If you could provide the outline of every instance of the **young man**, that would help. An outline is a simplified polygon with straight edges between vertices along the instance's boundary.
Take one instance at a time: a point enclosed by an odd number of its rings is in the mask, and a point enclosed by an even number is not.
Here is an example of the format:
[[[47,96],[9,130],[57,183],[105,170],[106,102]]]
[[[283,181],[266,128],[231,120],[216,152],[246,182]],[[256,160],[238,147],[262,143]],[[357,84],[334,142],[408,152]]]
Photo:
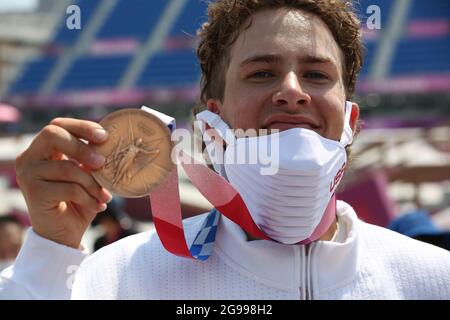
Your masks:
[[[3,273],[0,285],[0,297],[7,298],[183,299],[450,299],[450,254],[444,250],[360,221],[351,207],[339,201],[331,222],[317,240],[307,245],[298,245],[309,237],[323,216],[326,203],[318,195],[325,191],[333,177],[325,168],[336,158],[343,156],[357,130],[358,105],[345,102],[353,96],[356,78],[361,65],[361,50],[359,22],[347,1],[279,0],[219,0],[209,5],[209,21],[201,28],[198,54],[202,70],[202,100],[209,112],[199,114],[199,118],[213,127],[216,123],[236,129],[279,129],[284,140],[280,140],[280,151],[290,155],[288,165],[305,158],[312,167],[301,174],[312,179],[298,180],[298,166],[293,166],[267,180],[237,167],[225,167],[225,174],[230,182],[241,194],[254,220],[273,241],[252,237],[224,216],[220,220],[212,255],[204,262],[177,257],[166,252],[155,232],[132,236],[108,246],[87,258],[80,248],[81,238],[90,222],[110,198],[108,192],[100,188],[89,174],[63,159],[70,156],[93,170],[101,166],[104,160],[77,139],[82,138],[99,144],[107,139],[98,124],[74,119],[56,119],[40,133],[28,150],[17,159],[18,180],[28,205],[33,225],[16,265]],[[189,243],[197,233],[206,217],[202,215],[186,220],[184,226]],[[305,141],[311,142],[306,153],[296,145]],[[70,266],[82,265],[75,276]],[[68,274],[74,277],[73,289],[67,280]],[[294,188],[297,193],[284,198]]]

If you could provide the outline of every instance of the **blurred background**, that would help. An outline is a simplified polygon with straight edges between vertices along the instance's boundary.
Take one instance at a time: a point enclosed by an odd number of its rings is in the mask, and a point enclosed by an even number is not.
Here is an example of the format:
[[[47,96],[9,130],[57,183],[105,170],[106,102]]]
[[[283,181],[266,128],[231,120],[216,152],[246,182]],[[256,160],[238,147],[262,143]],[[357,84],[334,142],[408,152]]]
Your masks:
[[[26,206],[15,179],[14,162],[17,155],[27,148],[36,133],[54,117],[74,117],[97,121],[114,110],[145,105],[175,117],[178,127],[191,128],[191,108],[198,105],[200,69],[195,54],[197,29],[206,18],[206,2],[198,0],[1,0],[0,5],[0,230],[1,242],[6,243],[6,226],[14,233],[11,223],[17,226],[29,226]],[[447,236],[450,231],[450,0],[360,0],[355,3],[359,9],[366,49],[364,67],[359,79],[355,101],[360,104],[363,128],[353,147],[353,159],[338,196],[353,205],[361,219],[415,237],[424,235]],[[93,249],[132,233],[152,229],[151,210],[148,198],[136,199],[115,199],[109,210],[110,220],[96,221],[83,240],[84,245]],[[190,184],[180,171],[182,209],[185,217],[208,211],[212,207]],[[423,218],[403,220],[418,215]]]

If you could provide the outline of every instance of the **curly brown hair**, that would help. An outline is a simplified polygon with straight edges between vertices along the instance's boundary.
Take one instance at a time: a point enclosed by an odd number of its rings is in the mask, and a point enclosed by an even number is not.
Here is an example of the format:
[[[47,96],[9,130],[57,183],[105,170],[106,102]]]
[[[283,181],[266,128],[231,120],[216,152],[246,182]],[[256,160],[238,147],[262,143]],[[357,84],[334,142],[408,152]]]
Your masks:
[[[209,4],[208,9],[208,21],[203,24],[198,32],[200,40],[197,50],[197,54],[202,71],[201,82],[201,101],[204,105],[209,98],[214,98],[223,101],[225,82],[225,71],[229,64],[230,58],[230,49],[239,36],[241,29],[251,26],[251,16],[255,13],[265,9],[288,8],[299,9],[314,14],[323,20],[333,34],[335,40],[343,52],[343,74],[347,100],[351,99],[355,90],[356,79],[362,65],[362,48],[360,22],[355,12],[352,2],[348,0],[218,0]],[[248,25],[244,25],[248,20]]]

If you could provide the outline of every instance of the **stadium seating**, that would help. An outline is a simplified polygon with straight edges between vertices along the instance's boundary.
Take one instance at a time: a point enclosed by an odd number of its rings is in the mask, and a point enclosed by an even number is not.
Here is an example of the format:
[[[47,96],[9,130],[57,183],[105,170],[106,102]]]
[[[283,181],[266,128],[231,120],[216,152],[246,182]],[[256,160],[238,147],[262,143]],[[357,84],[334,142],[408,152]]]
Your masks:
[[[194,36],[196,35],[196,31],[206,19],[206,12],[207,6],[205,1],[197,0],[188,0],[186,4],[176,22],[172,28],[170,33],[170,37],[183,35]]]
[[[43,56],[29,62],[24,67],[20,75],[9,89],[9,94],[18,94],[37,93],[37,92],[42,84],[47,78],[52,69],[58,60],[59,56],[53,54],[50,56]],[[61,23],[61,25],[55,32],[53,39],[48,47],[52,47],[61,54],[64,54],[65,49],[70,49],[83,31],[83,27],[79,30],[75,29],[71,30],[67,28],[65,23]],[[80,6],[81,16],[81,24],[83,25],[90,19],[96,8],[99,2],[90,0],[75,0],[72,4]]]
[[[179,52],[167,53],[160,53],[153,57],[153,58],[143,73],[138,82],[138,86],[143,87],[179,87],[183,85],[190,85],[198,81],[200,74],[197,60],[193,52],[187,51],[177,51]]]
[[[119,0],[97,33],[94,42],[108,41],[112,43],[126,39],[131,39],[136,42],[136,48],[133,52],[123,53],[106,52],[93,54],[89,50],[75,59],[56,87],[56,93],[75,90],[115,89],[129,66],[137,49],[149,36],[169,3],[165,0]],[[403,36],[396,44],[389,70],[389,77],[425,75],[450,74],[450,0],[413,0]],[[170,28],[168,35],[159,51],[148,59],[147,63],[140,72],[134,87],[146,90],[154,88],[176,88],[195,85],[199,79],[200,73],[198,63],[195,56],[196,30],[206,18],[206,1],[198,0],[188,0],[175,22]],[[37,93],[60,57],[55,53],[51,56],[45,55],[29,63],[23,68],[23,72],[9,89],[9,95]],[[381,30],[369,31],[370,35],[365,34],[364,41],[367,51],[361,77],[367,77],[378,47],[379,39],[387,31],[387,26],[394,2],[390,0],[360,0],[357,6],[361,13],[362,27],[368,31],[365,22],[371,14],[366,12],[369,5],[378,5],[381,10]],[[62,22],[49,46],[64,48],[56,53],[64,54],[75,42],[82,31],[68,30]],[[75,4],[79,5],[82,11],[82,24],[86,25],[93,16],[100,1],[84,0],[76,0]]]
[[[164,48],[149,61],[142,73],[137,83],[138,87],[150,88],[155,87],[164,87],[168,88],[186,85],[191,85],[197,82],[200,76],[200,72],[194,49],[196,31],[206,19],[206,6],[204,2],[195,0],[187,2],[176,22],[171,29],[168,40],[172,45],[168,48]],[[184,39],[189,41],[181,41]]]
[[[404,37],[399,41],[391,69],[391,76],[402,76],[432,74],[450,74],[450,1],[446,0],[435,0],[431,1],[415,0],[413,4],[410,12],[408,25],[405,31]],[[417,27],[413,28],[414,24]]]
[[[157,22],[161,14],[164,10],[168,2],[168,1],[129,0],[127,1],[121,0],[117,4],[113,11],[103,25],[97,35],[97,39],[112,38],[135,38],[140,41],[144,41],[152,30]]]
[[[89,89],[94,88],[114,88],[117,84],[121,76],[130,62],[131,56],[108,56],[104,57],[84,57],[76,60],[71,67],[62,80],[58,88],[60,91]]]
[[[434,39],[405,39],[401,40],[398,46],[391,72],[391,76],[406,75],[435,74],[450,73],[450,40],[447,38],[436,38]]]
[[[374,55],[378,47],[378,41],[382,33],[386,26],[390,13],[391,13],[392,1],[378,0],[364,0],[357,3],[356,7],[360,13],[360,17],[364,34],[363,40],[365,49],[364,52],[364,62],[363,67],[360,74],[360,78],[365,78],[368,74],[373,61]],[[372,12],[366,10],[373,5],[377,5],[380,9],[381,21],[381,30],[368,30],[366,24]],[[370,37],[368,36],[367,32],[370,32]]]
[[[413,0],[413,7],[410,14],[410,20],[421,19],[425,19],[423,18],[430,19],[449,19],[450,11],[450,1],[446,0],[434,0],[430,1],[420,0]]]
[[[39,60],[32,61],[25,65],[23,70],[19,78],[15,82],[10,89],[10,93],[14,94],[19,93],[36,93],[48,74],[55,64],[57,60],[57,58],[53,56],[49,57],[41,57],[37,59]]]

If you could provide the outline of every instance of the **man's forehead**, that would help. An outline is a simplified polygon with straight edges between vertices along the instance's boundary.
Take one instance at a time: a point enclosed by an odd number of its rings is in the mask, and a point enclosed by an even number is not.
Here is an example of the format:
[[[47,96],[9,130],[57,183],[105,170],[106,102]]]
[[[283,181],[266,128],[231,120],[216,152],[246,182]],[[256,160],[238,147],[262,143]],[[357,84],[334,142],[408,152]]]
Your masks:
[[[327,26],[320,18],[312,14],[296,9],[272,9],[255,13],[251,18],[251,23],[250,27],[242,31],[231,49],[231,59],[235,63],[239,64],[253,56],[268,55],[277,55],[279,50],[286,52],[292,51],[301,60],[311,60],[310,57],[317,57],[317,60],[328,60],[337,66],[341,66],[341,51],[334,38]]]

